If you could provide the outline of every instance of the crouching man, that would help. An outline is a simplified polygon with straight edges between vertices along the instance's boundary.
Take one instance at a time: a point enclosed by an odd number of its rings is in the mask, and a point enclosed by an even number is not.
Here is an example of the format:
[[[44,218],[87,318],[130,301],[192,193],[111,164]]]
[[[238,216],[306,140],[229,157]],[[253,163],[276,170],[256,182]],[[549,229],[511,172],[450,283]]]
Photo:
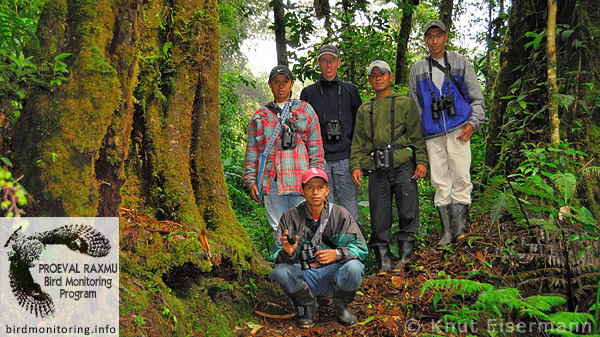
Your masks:
[[[301,193],[306,200],[299,205],[284,212],[279,223],[275,236],[276,241],[271,257],[276,264],[271,274],[271,278],[280,284],[283,289],[290,297],[299,312],[299,326],[304,327],[311,327],[315,321],[317,310],[316,297],[330,295],[334,296],[334,311],[341,324],[350,325],[356,324],[356,317],[347,307],[354,299],[357,290],[362,280],[363,268],[362,260],[366,257],[368,252],[365,240],[355,219],[344,207],[328,202],[326,198],[329,192],[327,175],[322,169],[311,168],[303,172],[301,179],[302,186]]]

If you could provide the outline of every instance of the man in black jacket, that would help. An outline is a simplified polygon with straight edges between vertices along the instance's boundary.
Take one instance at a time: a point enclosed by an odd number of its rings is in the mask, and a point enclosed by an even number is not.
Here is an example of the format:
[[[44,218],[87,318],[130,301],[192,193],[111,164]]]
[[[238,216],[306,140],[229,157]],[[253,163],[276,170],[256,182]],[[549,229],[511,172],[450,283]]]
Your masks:
[[[319,118],[324,149],[326,163],[324,168],[329,178],[331,192],[328,197],[328,202],[333,202],[336,196],[340,205],[346,208],[358,223],[358,205],[357,201],[358,187],[353,184],[349,163],[350,152],[356,115],[358,108],[362,103],[357,87],[351,83],[341,81],[338,76],[338,69],[341,64],[340,54],[338,48],[332,45],[324,45],[319,50],[317,63],[321,71],[320,79],[302,90],[300,99],[309,103],[314,109]]]

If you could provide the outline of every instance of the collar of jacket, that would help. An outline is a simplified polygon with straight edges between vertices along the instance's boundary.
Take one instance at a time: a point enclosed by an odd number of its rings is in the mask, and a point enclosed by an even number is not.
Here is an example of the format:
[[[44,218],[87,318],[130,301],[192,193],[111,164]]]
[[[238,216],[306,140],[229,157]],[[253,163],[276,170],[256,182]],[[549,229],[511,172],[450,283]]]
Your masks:
[[[329,210],[330,204],[326,198],[324,204],[324,205],[320,215],[319,220],[326,219],[328,218],[329,214]],[[314,218],[311,213],[307,206],[306,201],[301,204],[303,207],[304,213],[304,217],[308,219],[310,219],[314,221]]]
[[[333,83],[341,81],[339,78],[338,74],[337,73],[333,80],[330,81],[326,79],[325,78],[321,72],[319,80],[322,83],[329,83],[333,84]]]
[[[278,111],[281,111],[281,109],[274,101],[270,101],[265,105],[266,107],[267,108],[276,114],[277,114]],[[298,103],[298,100],[295,98],[293,98],[291,99],[290,108],[294,106]]]

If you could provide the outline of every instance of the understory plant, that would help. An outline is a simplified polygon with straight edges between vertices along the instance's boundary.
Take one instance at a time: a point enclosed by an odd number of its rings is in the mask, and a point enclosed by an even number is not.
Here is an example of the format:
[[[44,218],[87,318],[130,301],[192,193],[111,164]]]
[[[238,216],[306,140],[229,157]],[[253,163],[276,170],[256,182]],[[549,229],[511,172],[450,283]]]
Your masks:
[[[527,227],[531,225],[539,225],[549,228],[554,228],[557,220],[564,220],[580,224],[583,229],[592,232],[598,232],[599,228],[594,216],[576,196],[578,182],[582,180],[585,175],[600,173],[600,167],[584,167],[583,160],[588,154],[575,149],[573,144],[561,143],[560,148],[547,147],[543,142],[538,144],[524,144],[521,153],[525,159],[521,162],[516,173],[506,176],[497,175],[490,178],[484,191],[475,198],[480,214],[488,213],[493,224],[498,222],[506,215],[510,215],[520,225]]]
[[[595,316],[588,313],[557,311],[566,303],[566,299],[560,296],[547,296],[539,295],[522,298],[518,289],[514,288],[497,288],[490,284],[463,279],[453,279],[448,278],[426,281],[421,290],[422,296],[428,291],[435,291],[433,298],[433,304],[437,311],[445,313],[440,320],[439,324],[433,326],[433,332],[424,336],[445,336],[454,334],[464,336],[540,336],[544,335],[577,336],[598,336],[598,323]],[[598,308],[598,302],[591,309]]]

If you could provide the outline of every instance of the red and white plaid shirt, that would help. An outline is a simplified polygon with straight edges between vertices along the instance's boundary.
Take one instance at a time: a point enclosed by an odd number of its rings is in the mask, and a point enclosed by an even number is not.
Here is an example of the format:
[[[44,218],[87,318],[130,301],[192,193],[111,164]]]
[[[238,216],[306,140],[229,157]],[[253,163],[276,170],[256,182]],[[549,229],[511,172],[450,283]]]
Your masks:
[[[281,143],[281,131],[268,155],[263,171],[261,188],[263,196],[268,194],[275,176],[277,176],[278,196],[301,191],[301,175],[303,171],[311,167],[323,168],[324,160],[323,146],[318,118],[313,109],[307,102],[293,99],[291,103],[291,113],[288,118],[297,131],[297,139],[296,148],[283,150]],[[244,181],[249,189],[258,181],[260,162],[259,154],[263,152],[277,126],[278,115],[275,111],[282,113],[280,108],[273,102],[269,102],[254,113],[248,127],[248,138],[245,157],[245,170]]]

